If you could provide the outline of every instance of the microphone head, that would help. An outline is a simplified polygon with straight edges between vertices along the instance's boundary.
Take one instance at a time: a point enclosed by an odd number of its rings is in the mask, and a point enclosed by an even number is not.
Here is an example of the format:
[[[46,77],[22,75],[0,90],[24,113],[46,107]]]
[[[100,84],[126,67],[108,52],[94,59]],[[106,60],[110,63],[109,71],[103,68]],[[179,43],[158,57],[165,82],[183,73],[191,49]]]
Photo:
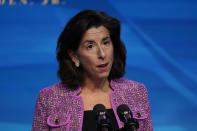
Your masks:
[[[118,106],[117,111],[117,113],[121,121],[125,122],[125,120],[124,116],[127,116],[128,116],[132,118],[133,117],[132,113],[129,108],[126,104],[121,104],[123,105]],[[129,115],[127,115],[127,114],[128,114]]]
[[[93,111],[95,113],[102,112],[106,112],[105,106],[102,104],[98,104],[94,106]]]
[[[124,104],[120,105],[117,109],[117,113],[121,121],[124,122],[124,128],[130,130],[128,131],[132,130],[132,131],[137,129],[139,128],[139,124],[137,120],[133,118],[133,117],[132,113],[127,105]]]
[[[113,130],[113,128],[111,124],[110,121],[106,112],[105,106],[101,104],[98,104],[94,106],[93,111],[96,117],[96,126],[99,131],[101,130],[104,131],[102,130],[111,131]]]

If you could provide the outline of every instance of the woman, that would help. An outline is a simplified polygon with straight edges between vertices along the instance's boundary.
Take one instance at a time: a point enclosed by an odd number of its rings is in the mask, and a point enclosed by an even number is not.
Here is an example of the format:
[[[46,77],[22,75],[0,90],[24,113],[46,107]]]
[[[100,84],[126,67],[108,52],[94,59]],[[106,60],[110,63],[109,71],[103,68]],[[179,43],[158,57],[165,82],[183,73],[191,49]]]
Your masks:
[[[40,91],[37,100],[33,123],[32,130],[66,130],[70,131],[91,130],[89,131],[96,130],[96,123],[92,112],[93,108],[96,104],[103,104],[106,108],[111,122],[114,127],[114,130],[118,130],[118,128],[122,128],[124,125],[119,118],[116,110],[119,105],[127,104],[133,114],[133,117],[139,121],[139,129],[140,131],[144,130],[149,131],[153,130],[149,104],[147,91],[144,85],[133,81],[122,78],[125,72],[126,51],[125,47],[120,38],[120,22],[116,19],[105,14],[106,13],[92,10],[86,10],[79,13],[70,20],[59,37],[57,48],[57,57],[59,64],[58,76],[61,80],[61,82],[46,88]]]

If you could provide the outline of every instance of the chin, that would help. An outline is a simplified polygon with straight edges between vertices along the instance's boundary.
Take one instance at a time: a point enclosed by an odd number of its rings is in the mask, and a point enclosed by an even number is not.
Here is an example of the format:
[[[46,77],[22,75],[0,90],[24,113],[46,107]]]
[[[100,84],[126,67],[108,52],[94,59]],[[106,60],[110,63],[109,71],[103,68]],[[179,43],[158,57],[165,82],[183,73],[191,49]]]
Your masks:
[[[105,79],[109,77],[109,73],[105,73],[97,75],[97,78],[100,79]]]

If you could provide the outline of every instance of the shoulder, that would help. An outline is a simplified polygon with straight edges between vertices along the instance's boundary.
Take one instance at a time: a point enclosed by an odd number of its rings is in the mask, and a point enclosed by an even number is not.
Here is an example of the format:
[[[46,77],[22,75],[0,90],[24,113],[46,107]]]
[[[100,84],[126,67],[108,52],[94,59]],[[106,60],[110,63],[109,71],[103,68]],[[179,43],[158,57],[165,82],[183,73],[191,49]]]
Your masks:
[[[54,93],[61,84],[62,83],[57,83],[55,84],[54,84],[50,86],[44,88],[39,91],[39,95],[45,95],[49,94]]]
[[[133,92],[147,92],[147,89],[143,83],[141,83],[131,80],[124,78],[118,78],[120,79],[116,79],[112,80],[112,85],[118,90],[135,91]]]
[[[125,88],[132,88],[130,87],[135,88],[144,88],[145,87],[144,84],[131,80],[124,78],[120,78],[118,79],[114,79],[112,80],[112,84],[119,85],[121,85],[121,89],[122,87]]]
[[[55,84],[54,84],[50,86],[44,88],[39,91],[38,96],[50,96],[59,95],[63,95],[68,94],[72,92],[68,87],[67,85],[63,84],[60,82]]]

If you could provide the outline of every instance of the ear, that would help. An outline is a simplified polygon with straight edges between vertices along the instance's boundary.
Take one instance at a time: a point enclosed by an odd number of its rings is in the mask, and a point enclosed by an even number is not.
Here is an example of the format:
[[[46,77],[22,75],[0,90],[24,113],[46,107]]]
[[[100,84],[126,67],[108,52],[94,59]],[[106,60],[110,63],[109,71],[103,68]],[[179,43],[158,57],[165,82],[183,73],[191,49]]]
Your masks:
[[[79,60],[77,56],[76,52],[72,51],[73,50],[68,50],[68,54],[71,59],[74,63],[79,63]]]

